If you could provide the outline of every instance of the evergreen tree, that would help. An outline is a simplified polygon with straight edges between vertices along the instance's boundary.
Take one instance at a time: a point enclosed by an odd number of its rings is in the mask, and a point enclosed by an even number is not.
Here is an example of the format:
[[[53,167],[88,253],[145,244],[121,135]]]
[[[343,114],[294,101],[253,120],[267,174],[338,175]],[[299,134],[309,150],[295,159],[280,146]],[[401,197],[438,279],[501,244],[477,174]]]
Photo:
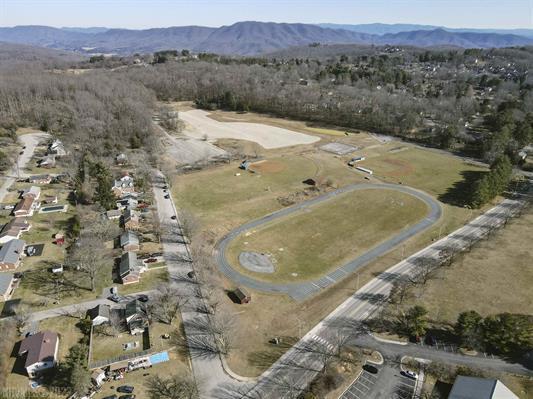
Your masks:
[[[482,339],[482,317],[475,311],[469,311],[460,313],[457,320],[455,327],[455,331],[460,340],[462,345],[468,348],[474,349],[478,347]]]

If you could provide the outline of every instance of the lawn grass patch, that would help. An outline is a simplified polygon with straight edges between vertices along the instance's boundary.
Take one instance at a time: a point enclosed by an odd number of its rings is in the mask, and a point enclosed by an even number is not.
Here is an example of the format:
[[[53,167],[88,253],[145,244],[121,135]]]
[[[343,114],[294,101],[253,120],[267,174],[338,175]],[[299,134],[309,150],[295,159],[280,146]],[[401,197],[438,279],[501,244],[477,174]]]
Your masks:
[[[316,278],[358,256],[423,218],[428,209],[426,204],[413,196],[391,190],[368,189],[340,195],[326,202],[306,208],[294,214],[272,222],[267,225],[240,235],[228,248],[228,260],[240,271],[266,281],[287,282],[301,281]],[[275,265],[276,272],[270,274],[260,274],[251,272],[241,267],[237,257],[243,251],[251,251],[268,254]]]

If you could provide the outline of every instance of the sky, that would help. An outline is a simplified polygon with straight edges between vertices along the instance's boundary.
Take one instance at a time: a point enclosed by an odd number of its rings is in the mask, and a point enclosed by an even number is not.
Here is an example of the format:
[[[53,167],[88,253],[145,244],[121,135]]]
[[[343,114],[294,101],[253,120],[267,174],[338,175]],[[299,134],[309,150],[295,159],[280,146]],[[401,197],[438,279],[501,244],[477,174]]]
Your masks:
[[[99,26],[134,29],[189,25],[220,26],[246,20],[280,22],[359,24],[364,23],[412,23],[445,26],[455,28],[533,28],[533,0],[262,0],[0,0],[0,26],[35,25],[82,27]]]

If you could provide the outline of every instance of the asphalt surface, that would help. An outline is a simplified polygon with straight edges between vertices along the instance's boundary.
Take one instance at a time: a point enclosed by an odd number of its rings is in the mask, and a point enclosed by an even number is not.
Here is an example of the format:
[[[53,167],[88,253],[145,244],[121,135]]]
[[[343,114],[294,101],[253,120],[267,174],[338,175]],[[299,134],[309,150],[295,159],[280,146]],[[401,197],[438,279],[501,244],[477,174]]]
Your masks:
[[[413,397],[416,381],[407,377],[402,375],[398,366],[391,365],[386,363],[375,367],[379,370],[377,374],[373,374],[363,370],[356,380],[350,386],[338,399],[410,399]]]
[[[378,258],[403,242],[431,226],[440,218],[442,211],[438,202],[430,196],[422,192],[402,185],[365,183],[349,185],[296,205],[286,208],[240,226],[229,233],[220,241],[217,247],[216,259],[220,270],[230,279],[240,285],[264,292],[286,294],[297,300],[303,300],[326,288],[358,270],[367,264]],[[260,227],[272,221],[306,209],[317,204],[327,201],[339,195],[365,189],[395,190],[413,196],[426,203],[429,211],[425,218],[413,225],[405,228],[393,237],[378,245],[356,258],[316,280],[297,283],[278,284],[257,280],[252,277],[244,275],[233,268],[227,260],[226,253],[227,248],[236,237],[249,230]]]

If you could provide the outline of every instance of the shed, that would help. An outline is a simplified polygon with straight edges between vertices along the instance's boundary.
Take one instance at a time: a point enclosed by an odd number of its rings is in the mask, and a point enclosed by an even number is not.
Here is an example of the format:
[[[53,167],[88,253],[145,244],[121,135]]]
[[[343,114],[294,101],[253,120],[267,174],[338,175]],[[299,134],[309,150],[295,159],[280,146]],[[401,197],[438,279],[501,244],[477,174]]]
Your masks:
[[[243,304],[249,303],[251,300],[251,295],[243,288],[238,288],[233,291],[234,295],[238,302],[238,303]]]

